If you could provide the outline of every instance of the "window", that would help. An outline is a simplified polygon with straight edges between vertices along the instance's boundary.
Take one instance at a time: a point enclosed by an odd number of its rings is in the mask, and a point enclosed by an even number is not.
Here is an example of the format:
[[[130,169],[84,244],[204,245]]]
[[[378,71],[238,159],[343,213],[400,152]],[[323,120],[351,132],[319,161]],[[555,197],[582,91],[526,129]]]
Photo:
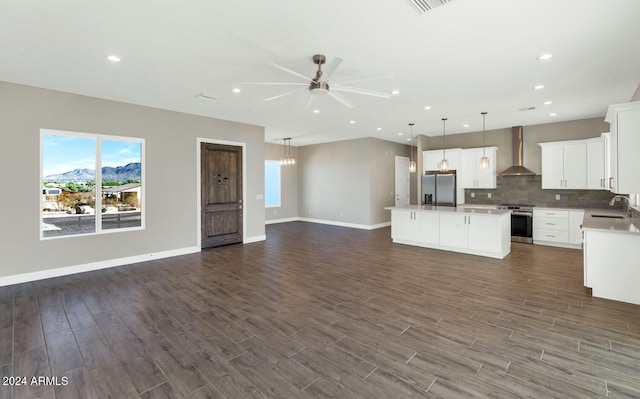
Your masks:
[[[42,186],[41,207],[41,238],[49,238],[91,234],[144,228],[144,191],[143,168],[144,139],[69,132],[41,129],[41,182]]]
[[[279,161],[267,160],[265,163],[265,207],[281,207],[281,174],[280,163]]]

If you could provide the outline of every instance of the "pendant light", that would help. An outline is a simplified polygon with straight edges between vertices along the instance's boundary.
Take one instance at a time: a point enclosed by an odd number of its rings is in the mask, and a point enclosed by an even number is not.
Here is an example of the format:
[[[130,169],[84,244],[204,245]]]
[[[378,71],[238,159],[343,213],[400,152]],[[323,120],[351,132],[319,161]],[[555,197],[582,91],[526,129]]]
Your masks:
[[[412,146],[413,138],[412,131],[414,124],[415,123],[409,123],[410,131],[410,153],[409,172],[411,173],[415,173],[417,169],[417,165],[415,159],[414,161],[412,155],[413,153],[413,144]]]
[[[446,158],[446,122],[448,118],[442,118],[443,124],[443,158],[440,163],[440,171],[448,171],[449,167],[449,162]]]
[[[489,159],[486,155],[485,132],[485,120],[487,112],[481,112],[481,114],[483,118],[483,157],[481,158],[480,163],[481,168],[485,170],[489,169],[489,165],[490,161]]]
[[[280,164],[283,165],[291,165],[295,164],[295,157],[292,157],[291,154],[290,142],[291,138],[285,138],[283,139],[284,145],[283,153],[284,157],[280,159]]]

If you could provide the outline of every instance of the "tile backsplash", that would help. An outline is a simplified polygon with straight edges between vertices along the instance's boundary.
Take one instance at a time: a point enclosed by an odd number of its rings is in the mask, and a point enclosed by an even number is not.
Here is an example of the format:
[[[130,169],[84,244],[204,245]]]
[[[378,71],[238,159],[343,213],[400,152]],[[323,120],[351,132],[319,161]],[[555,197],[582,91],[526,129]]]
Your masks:
[[[465,189],[465,204],[514,204],[574,208],[595,208],[622,209],[623,205],[621,201],[616,202],[615,207],[609,207],[609,202],[616,194],[603,190],[557,190],[541,188],[542,175],[533,176],[497,176],[497,189]],[[557,195],[561,196],[559,200],[555,199]],[[470,197],[473,192],[475,197]],[[492,198],[487,198],[490,193]]]

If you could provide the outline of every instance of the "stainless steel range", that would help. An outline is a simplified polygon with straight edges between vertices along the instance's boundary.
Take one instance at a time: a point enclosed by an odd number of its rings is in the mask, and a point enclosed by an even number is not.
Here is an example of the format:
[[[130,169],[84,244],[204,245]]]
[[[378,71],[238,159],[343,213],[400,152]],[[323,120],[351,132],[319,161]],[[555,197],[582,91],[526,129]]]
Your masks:
[[[499,206],[499,209],[512,209],[511,220],[511,241],[524,243],[533,244],[532,232],[533,222],[533,205],[504,204]]]

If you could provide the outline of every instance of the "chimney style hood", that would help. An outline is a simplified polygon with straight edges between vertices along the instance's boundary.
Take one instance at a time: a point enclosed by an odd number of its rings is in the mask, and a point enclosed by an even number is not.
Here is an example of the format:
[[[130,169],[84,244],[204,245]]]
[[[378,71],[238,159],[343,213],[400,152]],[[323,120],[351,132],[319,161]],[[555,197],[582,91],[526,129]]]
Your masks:
[[[500,175],[507,176],[516,176],[535,175],[535,172],[528,169],[523,165],[523,126],[513,126],[512,129],[512,149],[513,159],[512,161],[513,165],[500,173]]]

